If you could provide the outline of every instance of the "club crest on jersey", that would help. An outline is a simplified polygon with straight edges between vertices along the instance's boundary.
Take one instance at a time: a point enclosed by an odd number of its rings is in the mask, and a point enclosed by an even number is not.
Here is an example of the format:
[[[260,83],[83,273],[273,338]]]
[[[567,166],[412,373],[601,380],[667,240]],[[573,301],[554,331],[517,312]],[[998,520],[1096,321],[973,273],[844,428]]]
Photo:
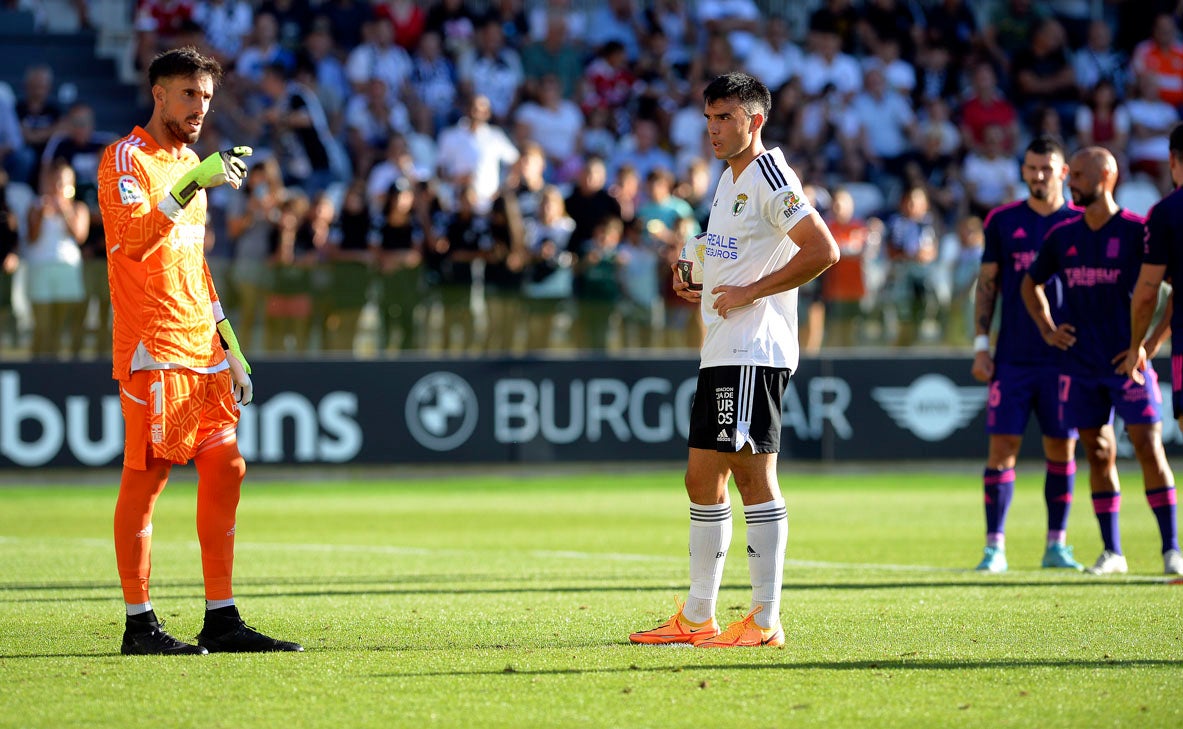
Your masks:
[[[737,195],[732,207],[732,212],[733,216],[737,216],[742,212],[746,205],[749,197],[743,193]]]
[[[119,178],[117,185],[121,201],[125,205],[144,202],[144,195],[136,179],[131,176],[123,176]]]

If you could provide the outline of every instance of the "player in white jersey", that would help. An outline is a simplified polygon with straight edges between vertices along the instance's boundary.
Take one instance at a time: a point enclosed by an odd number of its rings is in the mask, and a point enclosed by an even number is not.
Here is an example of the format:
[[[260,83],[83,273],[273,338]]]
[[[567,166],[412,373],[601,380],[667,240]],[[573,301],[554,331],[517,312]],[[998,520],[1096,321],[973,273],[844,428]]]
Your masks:
[[[690,586],[688,599],[662,626],[630,635],[631,642],[650,644],[684,643],[702,647],[782,645],[785,637],[778,618],[788,518],[777,480],[781,401],[788,379],[798,365],[797,290],[838,260],[838,246],[819,215],[807,201],[799,181],[779,149],[765,149],[760,135],[771,105],[770,92],[760,81],[744,73],[730,73],[714,79],[704,91],[704,112],[715,157],[728,162],[716,190],[706,233],[697,239],[690,267],[702,265],[702,286],[692,286],[693,271],[672,285],[680,298],[700,303],[707,330],[690,422],[689,455],[685,483],[690,501]],[[721,632],[715,619],[715,607],[732,530],[727,484],[732,474],[742,499],[747,527],[747,549],[753,593],[750,613]]]

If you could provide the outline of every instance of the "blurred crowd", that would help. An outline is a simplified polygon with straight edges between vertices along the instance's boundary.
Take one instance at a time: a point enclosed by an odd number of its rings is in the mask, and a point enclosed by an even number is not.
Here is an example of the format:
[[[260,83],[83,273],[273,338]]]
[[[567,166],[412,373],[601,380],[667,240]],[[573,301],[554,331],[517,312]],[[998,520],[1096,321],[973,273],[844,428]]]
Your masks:
[[[763,142],[782,148],[841,245],[842,261],[800,293],[804,349],[863,345],[967,344],[984,217],[991,208],[1024,196],[1017,157],[1031,136],[1052,133],[1071,147],[1097,143],[1114,151],[1122,168],[1118,198],[1140,213],[1169,188],[1167,137],[1183,106],[1182,2],[1159,0],[994,0],[815,0],[803,24],[747,0],[573,2],[569,0],[139,0],[134,10],[135,62],[142,70],[161,49],[190,44],[219,59],[227,71],[196,150],[201,155],[235,144],[256,149],[245,190],[212,189],[206,257],[246,351],[301,354],[320,351],[382,356],[402,352],[474,354],[570,349],[694,348],[702,337],[699,313],[670,294],[670,265],[704,225],[722,164],[712,157],[702,116],[702,88],[718,74],[743,68],[774,90]],[[12,95],[0,94],[0,155],[6,175],[0,217],[0,349],[50,357],[102,354],[110,347],[103,236],[95,200],[95,172],[102,147],[131,130],[96,130],[90,107],[61,102],[51,69],[33,65]],[[31,325],[26,333],[13,315],[13,273],[18,271]]]

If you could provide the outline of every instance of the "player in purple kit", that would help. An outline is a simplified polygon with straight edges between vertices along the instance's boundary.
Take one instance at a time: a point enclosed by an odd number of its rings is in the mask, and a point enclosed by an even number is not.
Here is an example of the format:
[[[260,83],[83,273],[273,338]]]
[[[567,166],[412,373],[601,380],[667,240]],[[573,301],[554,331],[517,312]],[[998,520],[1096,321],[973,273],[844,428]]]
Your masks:
[[[986,546],[977,570],[995,573],[1007,571],[1004,525],[1013,494],[1016,462],[1023,434],[1033,411],[1039,423],[1046,460],[1045,493],[1048,529],[1042,567],[1081,569],[1066,541],[1067,520],[1074,488],[1076,433],[1060,425],[1057,390],[1062,353],[1046,346],[1022,303],[1020,288],[1023,276],[1033,260],[1048,229],[1076,214],[1064,202],[1063,187],[1068,171],[1064,148],[1051,137],[1039,137],[1028,144],[1020,171],[1030,193],[1028,199],[998,207],[985,218],[985,243],[975,299],[975,355],[971,374],[980,381],[990,383],[987,422],[989,451],[983,477],[986,524]],[[996,352],[991,358],[989,334],[999,300],[1002,306]],[[1059,303],[1059,289],[1051,298]],[[1048,284],[1059,286],[1058,278]]]
[[[1145,224],[1142,218],[1119,207],[1112,197],[1117,178],[1117,165],[1113,155],[1101,147],[1088,147],[1074,154],[1070,164],[1069,185],[1073,201],[1085,211],[1050,229],[1022,284],[1022,297],[1046,344],[1065,352],[1059,391],[1063,424],[1077,428],[1088,460],[1092,500],[1105,548],[1090,571],[1094,574],[1124,573],[1129,568],[1121,549],[1118,516],[1121,500],[1113,417],[1115,411],[1123,419],[1141,469],[1146,490],[1173,489],[1173,476],[1163,449],[1161,427],[1161,398],[1153,368],[1146,364],[1141,384],[1113,370],[1117,363],[1124,362],[1131,337],[1130,297],[1143,259]],[[1047,281],[1057,272],[1063,280],[1064,307],[1054,319],[1045,289]],[[1174,519],[1162,528],[1164,541],[1174,538]]]
[[[1162,342],[1164,328],[1172,332],[1172,404],[1174,412],[1183,428],[1183,312],[1173,308],[1173,293],[1162,319],[1150,337],[1146,338],[1159,298],[1159,290],[1164,279],[1183,282],[1183,194],[1180,190],[1183,185],[1183,124],[1179,124],[1171,131],[1169,164],[1171,176],[1176,188],[1153,207],[1148,216],[1146,250],[1131,302],[1131,336],[1125,360],[1117,369],[1118,374],[1126,374],[1140,385],[1145,362],[1154,356]],[[1176,529],[1176,493],[1172,485],[1147,491],[1147,498],[1160,526],[1165,574],[1183,574],[1183,556],[1180,552]]]

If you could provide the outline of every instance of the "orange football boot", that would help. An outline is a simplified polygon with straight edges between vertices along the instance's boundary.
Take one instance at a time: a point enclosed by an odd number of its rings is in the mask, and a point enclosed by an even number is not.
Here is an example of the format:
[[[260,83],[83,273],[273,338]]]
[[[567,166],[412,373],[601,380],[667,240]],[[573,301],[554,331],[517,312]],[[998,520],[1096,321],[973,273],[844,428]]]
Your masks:
[[[682,613],[684,604],[675,596],[676,613],[658,627],[648,630],[632,633],[629,638],[632,643],[659,645],[681,644],[696,645],[719,634],[719,625],[713,617],[704,623],[694,624],[684,618]]]
[[[725,630],[714,637],[696,644],[696,647],[703,648],[755,647],[764,646],[780,646],[785,643],[783,627],[779,624],[773,629],[764,629],[755,623],[754,616],[764,608],[758,605],[743,619],[730,624]]]

